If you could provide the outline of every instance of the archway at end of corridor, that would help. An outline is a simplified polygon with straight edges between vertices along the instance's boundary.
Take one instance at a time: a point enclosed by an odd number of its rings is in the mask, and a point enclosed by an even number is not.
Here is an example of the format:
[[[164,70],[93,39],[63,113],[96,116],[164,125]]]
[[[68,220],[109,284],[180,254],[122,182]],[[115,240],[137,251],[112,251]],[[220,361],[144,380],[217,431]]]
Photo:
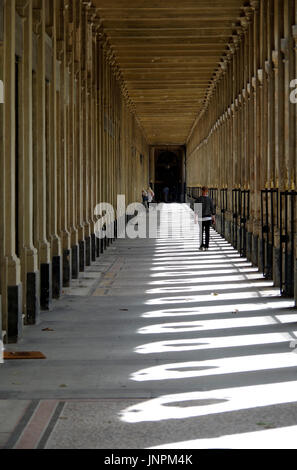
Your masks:
[[[181,149],[171,150],[164,149],[155,150],[154,161],[154,187],[155,197],[157,202],[184,202],[184,173],[183,169],[184,163],[183,153]]]

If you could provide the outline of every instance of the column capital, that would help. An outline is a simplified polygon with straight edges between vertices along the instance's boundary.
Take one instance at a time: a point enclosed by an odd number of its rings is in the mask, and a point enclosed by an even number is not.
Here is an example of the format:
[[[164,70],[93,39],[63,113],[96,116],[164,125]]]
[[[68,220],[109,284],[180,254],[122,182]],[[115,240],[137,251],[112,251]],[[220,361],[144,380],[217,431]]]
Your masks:
[[[295,42],[296,44],[297,42],[297,25],[292,25],[292,35]]]
[[[32,0],[16,0],[16,9],[18,13],[21,17],[26,17],[26,10],[28,6],[32,3]]]
[[[83,6],[87,11],[90,7],[91,9],[92,4],[93,3],[89,0],[83,0],[82,3]]]
[[[229,43],[227,47],[228,47],[229,51],[229,56],[231,62],[232,58],[232,57],[235,53],[236,49],[234,43]]]
[[[257,72],[257,76],[260,86],[264,85],[263,84],[264,75],[263,73],[263,69],[258,69]]]
[[[280,58],[280,51],[278,50],[274,50],[272,51],[272,55],[271,57],[274,70],[278,69],[279,68]]]
[[[266,61],[265,62],[265,71],[268,78],[269,79],[271,78],[272,70],[272,62],[268,60]]]
[[[240,43],[240,38],[237,32],[236,34],[232,34],[232,39],[234,46],[235,50],[234,52],[239,49]]]
[[[41,34],[42,20],[42,10],[39,8],[33,8],[33,28],[34,32],[36,35],[40,35]]]
[[[250,0],[250,3],[251,7],[254,11],[258,11],[260,6],[260,0]]]
[[[283,59],[284,62],[288,60],[289,58],[289,43],[288,38],[282,38],[281,41],[281,46],[280,48],[281,52],[283,55],[284,56]]]
[[[62,40],[57,40],[56,43],[57,55],[57,59],[60,61],[62,61],[64,56],[64,41]]]
[[[245,34],[251,21],[249,17],[245,16],[244,16],[240,18],[240,22],[242,27],[242,30]]]
[[[252,87],[254,91],[256,90],[258,82],[258,78],[257,76],[253,76],[252,79]]]
[[[251,84],[249,81],[246,86],[247,96],[249,100],[250,98],[252,89]]]

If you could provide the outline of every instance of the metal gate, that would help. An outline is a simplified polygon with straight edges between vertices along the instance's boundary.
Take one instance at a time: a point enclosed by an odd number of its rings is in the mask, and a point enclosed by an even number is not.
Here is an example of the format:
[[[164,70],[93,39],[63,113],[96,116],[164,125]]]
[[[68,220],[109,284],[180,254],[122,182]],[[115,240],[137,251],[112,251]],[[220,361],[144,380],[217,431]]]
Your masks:
[[[216,188],[210,188],[209,191],[209,196],[212,200],[214,205],[214,210],[216,213],[216,209],[218,205],[218,189]]]
[[[261,216],[262,238],[262,259],[263,273],[266,279],[273,279],[273,257],[274,237],[275,229],[279,224],[279,193],[278,189],[266,189],[261,191]]]
[[[232,213],[233,217],[232,234],[232,240],[233,244],[236,249],[238,248],[238,229],[237,231],[238,225],[238,217],[240,216],[241,200],[241,190],[239,189],[233,189],[232,192]]]
[[[297,191],[286,191],[280,193],[280,219],[279,223],[280,229],[280,263],[279,267],[280,271],[280,283],[281,295],[290,297],[294,296],[294,282],[295,238],[296,237],[295,228],[296,200]]]
[[[239,214],[240,218],[240,244],[239,248],[240,254],[242,257],[246,257],[247,253],[247,223],[250,217],[250,190],[240,190],[240,210]]]
[[[226,212],[228,209],[228,189],[226,188],[220,190],[220,195],[221,215],[221,233],[224,238],[225,236],[225,222]]]

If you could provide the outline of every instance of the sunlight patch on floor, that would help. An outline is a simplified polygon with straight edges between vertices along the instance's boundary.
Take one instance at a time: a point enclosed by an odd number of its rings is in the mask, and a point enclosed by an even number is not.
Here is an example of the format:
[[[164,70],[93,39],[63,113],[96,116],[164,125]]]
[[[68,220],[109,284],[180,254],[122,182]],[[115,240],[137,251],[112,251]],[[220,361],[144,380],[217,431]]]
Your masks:
[[[274,333],[258,334],[242,335],[222,337],[214,337],[172,340],[167,340],[143,344],[135,348],[135,352],[139,354],[151,354],[173,352],[177,352],[197,350],[216,349],[250,346],[265,344],[287,343],[297,338],[297,329],[289,333]]]
[[[200,320],[189,322],[166,323],[146,326],[139,329],[138,334],[161,334],[174,333],[215,330],[224,330],[237,328],[261,326],[266,325],[270,325],[282,323],[288,324],[289,323],[297,323],[297,314],[291,314],[284,317],[280,315],[277,319],[272,317],[271,315],[265,315],[258,317],[243,317],[231,319],[226,318],[224,319],[218,319]]]
[[[268,406],[285,403],[292,403],[297,402],[297,381],[289,381],[291,382],[273,383],[243,387],[236,387],[206,391],[200,391],[165,395],[135,404],[127,408],[120,413],[121,421],[132,423],[148,422],[146,421],[156,422],[164,420],[183,419],[247,409]],[[208,405],[209,400],[213,403]],[[188,402],[190,406],[185,406]]]
[[[295,303],[293,300],[283,300],[276,298],[273,302],[263,302],[263,298],[260,303],[251,303],[229,304],[219,305],[199,306],[188,308],[180,308],[164,309],[145,312],[141,317],[148,318],[176,317],[183,316],[190,316],[204,314],[202,315],[221,313],[235,313],[266,310],[283,309],[294,307]]]
[[[297,426],[290,426],[281,428],[273,429],[261,430],[253,432],[229,435],[222,436],[214,438],[202,439],[197,439],[167,444],[163,444],[160,446],[150,447],[150,449],[231,449],[297,449]]]

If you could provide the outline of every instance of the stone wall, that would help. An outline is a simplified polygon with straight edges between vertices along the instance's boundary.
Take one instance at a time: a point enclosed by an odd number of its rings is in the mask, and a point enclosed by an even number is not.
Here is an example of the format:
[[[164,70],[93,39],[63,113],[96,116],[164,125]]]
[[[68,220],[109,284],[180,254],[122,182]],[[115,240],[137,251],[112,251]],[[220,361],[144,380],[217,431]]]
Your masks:
[[[40,309],[49,309],[52,299],[61,296],[62,286],[68,286],[100,253],[99,241],[95,236],[95,225],[98,218],[94,213],[95,206],[102,201],[116,206],[117,194],[125,194],[127,203],[141,200],[141,189],[149,183],[149,149],[146,138],[136,118],[133,106],[127,94],[124,81],[96,10],[91,3],[79,0],[0,0],[0,77],[4,90],[4,104],[0,104],[0,218],[0,290],[2,301],[2,328],[8,342],[18,341],[22,333],[22,325],[38,323]]]

